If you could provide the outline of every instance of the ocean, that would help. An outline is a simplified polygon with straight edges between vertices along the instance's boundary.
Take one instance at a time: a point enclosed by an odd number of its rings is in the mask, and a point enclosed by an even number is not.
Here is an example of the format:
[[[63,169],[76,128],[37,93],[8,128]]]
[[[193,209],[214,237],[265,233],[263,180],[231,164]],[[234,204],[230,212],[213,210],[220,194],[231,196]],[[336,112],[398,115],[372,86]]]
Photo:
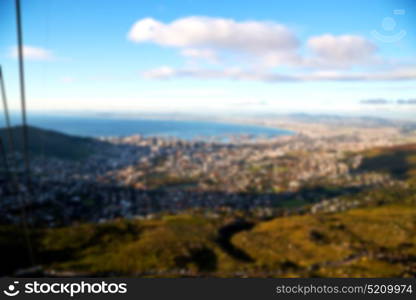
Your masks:
[[[249,136],[253,138],[266,137],[272,137],[284,135],[292,135],[290,131],[281,129],[252,125],[217,122],[180,120],[142,119],[111,118],[92,116],[58,116],[36,115],[28,115],[28,122],[29,125],[73,135],[92,137],[127,136],[135,135],[167,137],[184,139],[188,140],[202,138],[219,138],[233,136]],[[17,115],[12,116],[13,124],[18,123],[14,120],[20,120]],[[0,117],[0,127],[4,127],[4,120]]]

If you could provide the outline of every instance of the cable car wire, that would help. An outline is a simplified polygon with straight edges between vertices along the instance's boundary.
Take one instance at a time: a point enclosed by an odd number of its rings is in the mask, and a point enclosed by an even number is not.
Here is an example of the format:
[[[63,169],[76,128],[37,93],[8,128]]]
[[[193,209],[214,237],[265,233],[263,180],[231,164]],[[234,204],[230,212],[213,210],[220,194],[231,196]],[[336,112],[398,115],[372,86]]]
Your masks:
[[[11,154],[14,154],[15,149],[13,136],[12,134],[10,117],[8,105],[7,100],[5,85],[5,82],[1,65],[0,66],[0,87],[3,106],[4,116],[7,131],[8,135],[8,147],[10,151]]]
[[[20,89],[21,105],[22,121],[23,137],[23,151],[25,166],[25,176],[26,190],[23,194],[19,193],[18,196],[20,198],[21,208],[22,222],[26,244],[29,254],[30,263],[34,266],[34,254],[31,242],[27,218],[26,209],[27,201],[31,191],[30,184],[30,160],[28,148],[28,132],[26,112],[26,104],[25,83],[24,68],[23,45],[22,27],[21,16],[21,11],[20,0],[15,0],[17,34],[18,48],[19,76]]]
[[[28,128],[27,124],[26,103],[24,67],[23,48],[23,39],[22,30],[21,13],[20,0],[15,0],[16,6],[16,21],[17,29],[18,53],[19,75],[20,88],[21,108],[22,119],[23,139],[23,154],[24,156],[26,184],[29,186],[30,180],[30,160],[28,146]]]

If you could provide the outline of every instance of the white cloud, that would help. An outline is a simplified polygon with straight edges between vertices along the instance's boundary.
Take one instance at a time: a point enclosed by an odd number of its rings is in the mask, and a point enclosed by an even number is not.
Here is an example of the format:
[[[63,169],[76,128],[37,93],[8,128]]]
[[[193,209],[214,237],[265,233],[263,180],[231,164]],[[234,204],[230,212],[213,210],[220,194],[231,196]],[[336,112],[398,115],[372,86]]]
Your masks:
[[[336,36],[329,34],[324,34],[326,35],[316,36],[311,38],[307,41],[307,45],[313,52],[312,62],[321,66],[351,66],[357,64],[368,64],[374,61],[377,48],[375,45],[363,37],[354,35],[344,35]]]
[[[218,57],[230,55],[243,64],[257,65],[270,68],[284,65],[292,67],[335,68],[346,68],[361,64],[367,65],[377,61],[376,54],[377,48],[373,43],[363,37],[356,35],[336,35],[326,34],[309,38],[305,45],[311,52],[309,56],[301,56],[299,52],[301,48],[300,42],[293,31],[285,26],[274,22],[256,21],[239,22],[231,19],[192,16],[175,20],[170,23],[164,23],[151,18],[140,19],[133,25],[128,34],[130,40],[137,43],[153,43],[158,45],[179,48],[183,57],[204,59],[210,62],[218,62]]]
[[[228,79],[245,80],[243,79],[252,80],[259,79],[267,75],[263,74],[247,72],[238,68],[216,69],[200,69],[196,68],[178,69],[171,68],[171,67],[164,66],[162,67],[147,71],[142,73],[143,77],[150,79],[161,79],[184,78],[188,77],[192,78],[209,79]]]
[[[334,71],[319,71],[306,73],[286,74],[281,74],[269,71],[253,71],[236,68],[218,69],[200,69],[196,68],[180,69],[176,69],[165,66],[147,71],[142,74],[145,78],[152,79],[192,78],[203,79],[227,79],[240,80],[263,81],[275,82],[292,81],[377,81],[412,80],[416,80],[416,69],[399,69],[383,72],[356,72],[350,73]]]
[[[208,49],[200,49],[190,48],[186,48],[181,51],[181,55],[182,55],[189,58],[196,59],[203,59],[213,63],[217,63],[218,62],[218,58],[216,52],[212,50]]]
[[[219,49],[257,53],[285,51],[294,49],[298,47],[298,41],[293,32],[283,25],[271,22],[260,22],[254,21],[238,22],[232,19],[201,17],[186,17],[167,24],[158,21],[151,18],[147,18],[137,21],[131,29],[128,35],[129,39],[137,43],[144,42],[151,42],[159,45],[183,48],[188,47],[218,48]]]
[[[286,64],[292,60],[299,46],[299,42],[294,34],[290,29],[283,25],[272,22],[266,22],[252,21],[238,22],[232,19],[201,17],[194,16],[178,19],[170,23],[163,23],[151,18],[141,19],[134,24],[127,37],[132,41],[138,43],[146,42],[180,49],[182,55],[188,58],[204,60],[213,63],[219,63],[219,58],[231,56],[242,61],[247,61],[247,54],[251,63],[257,63],[263,65],[269,65]]]
[[[243,80],[283,81],[368,80],[415,80],[415,69],[409,64],[403,64],[377,56],[378,47],[367,39],[361,36],[348,34],[338,35],[327,34],[309,37],[302,46],[292,30],[285,26],[274,22],[256,21],[246,21],[242,22],[231,19],[192,16],[175,20],[169,23],[161,22],[151,18],[139,19],[129,31],[128,38],[132,41],[138,43],[151,43],[162,46],[175,48],[179,50],[181,55],[187,59],[184,67],[175,69],[168,66],[152,69],[142,73],[146,78],[165,79],[178,77],[201,78],[217,78]],[[215,63],[217,68],[201,68],[200,61]],[[353,72],[353,67],[361,67],[362,73]],[[278,67],[280,73],[275,72]],[[376,71],[383,69],[387,71]]]
[[[24,47],[23,45],[23,54],[25,59],[32,60],[44,61],[45,60],[51,60],[54,58],[52,52],[46,49],[38,47],[30,46],[25,45]],[[11,56],[15,58],[18,56],[18,51],[17,47],[15,47],[11,49]]]

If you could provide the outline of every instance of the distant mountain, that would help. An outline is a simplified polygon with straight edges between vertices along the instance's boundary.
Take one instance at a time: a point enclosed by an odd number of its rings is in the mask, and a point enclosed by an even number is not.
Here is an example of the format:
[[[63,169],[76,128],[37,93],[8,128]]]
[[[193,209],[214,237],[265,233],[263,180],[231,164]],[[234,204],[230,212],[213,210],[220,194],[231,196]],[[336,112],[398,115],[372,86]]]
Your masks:
[[[367,127],[392,126],[397,126],[410,123],[406,122],[375,117],[365,116],[346,116],[327,114],[313,114],[299,113],[296,113],[288,115],[289,119],[304,122],[310,122],[315,123],[315,122],[328,124],[339,125],[345,125]]]
[[[79,137],[30,126],[28,128],[28,134],[29,140],[28,145],[31,155],[35,155],[60,158],[60,159],[73,160],[77,160],[87,158],[94,150],[93,146],[100,142],[90,138]],[[17,152],[22,152],[23,148],[23,130],[22,126],[15,126],[11,128],[15,147]],[[0,136],[7,149],[9,141],[7,130],[6,128],[0,128]]]

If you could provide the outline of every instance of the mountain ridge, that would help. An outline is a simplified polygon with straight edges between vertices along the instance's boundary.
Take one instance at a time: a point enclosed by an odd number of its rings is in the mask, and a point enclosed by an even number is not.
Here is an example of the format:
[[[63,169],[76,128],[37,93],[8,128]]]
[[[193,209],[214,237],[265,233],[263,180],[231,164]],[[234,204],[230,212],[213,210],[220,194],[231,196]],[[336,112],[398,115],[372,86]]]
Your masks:
[[[93,145],[100,142],[91,138],[74,136],[62,133],[52,130],[44,129],[33,126],[28,126],[28,142],[29,154],[36,156],[40,156],[53,157],[68,160],[81,160],[86,158],[93,153]],[[15,149],[18,152],[23,152],[23,126],[11,126],[12,137]],[[6,150],[10,151],[9,140],[9,136],[6,128],[0,128],[0,137],[4,144]]]

